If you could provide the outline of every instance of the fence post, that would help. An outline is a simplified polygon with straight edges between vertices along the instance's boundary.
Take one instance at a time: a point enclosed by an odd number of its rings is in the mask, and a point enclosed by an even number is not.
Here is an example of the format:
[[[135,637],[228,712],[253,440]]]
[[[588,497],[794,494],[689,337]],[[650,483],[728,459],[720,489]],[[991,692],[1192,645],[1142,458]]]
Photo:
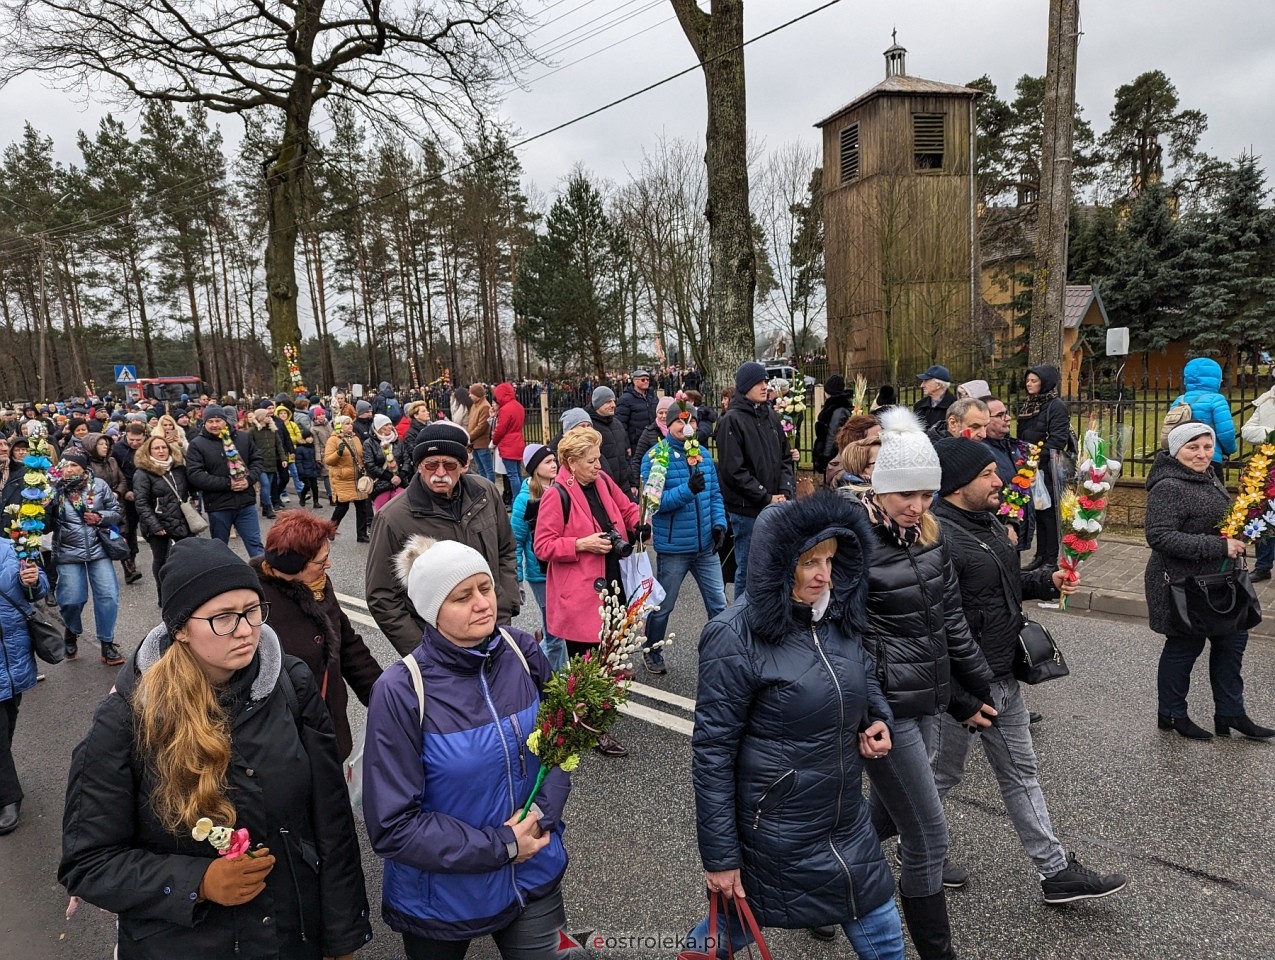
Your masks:
[[[539,394],[539,402],[541,417],[542,444],[547,445],[550,439],[549,420],[549,398],[547,389],[542,388]]]

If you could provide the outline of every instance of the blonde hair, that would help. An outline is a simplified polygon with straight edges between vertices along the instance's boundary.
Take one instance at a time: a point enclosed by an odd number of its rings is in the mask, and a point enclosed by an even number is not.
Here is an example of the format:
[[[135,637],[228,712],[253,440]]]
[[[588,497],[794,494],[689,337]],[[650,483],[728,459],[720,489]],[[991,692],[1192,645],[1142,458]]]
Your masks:
[[[929,502],[927,502],[917,525],[919,532],[918,545],[924,547],[933,546],[941,540],[941,529],[939,523],[932,515]],[[878,502],[879,509],[884,510],[879,503],[881,497],[889,494],[876,493],[875,496]]]
[[[796,564],[799,565],[809,559],[822,555],[834,556],[839,546],[836,537],[830,537],[818,542],[803,552],[797,557]]]
[[[842,450],[840,456],[843,471],[857,477],[863,478],[863,469],[869,464],[872,449],[880,447],[881,441],[880,436],[869,439],[856,440],[846,445]]]
[[[573,429],[564,434],[559,442],[558,449],[559,462],[570,469],[569,460],[583,460],[592,448],[601,446],[603,436],[596,430],[590,427]]]
[[[154,665],[143,674],[132,697],[137,749],[155,778],[150,794],[150,806],[159,821],[176,835],[190,829],[200,817],[208,817],[217,823],[235,825],[237,810],[227,795],[227,775],[231,757],[230,719],[217,700],[214,689],[185,642],[174,641]]]

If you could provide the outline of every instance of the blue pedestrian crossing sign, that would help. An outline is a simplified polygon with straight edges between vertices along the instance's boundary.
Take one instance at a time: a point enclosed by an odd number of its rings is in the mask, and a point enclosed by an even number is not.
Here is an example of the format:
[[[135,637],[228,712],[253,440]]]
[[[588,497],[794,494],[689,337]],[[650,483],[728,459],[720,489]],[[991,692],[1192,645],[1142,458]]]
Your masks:
[[[137,382],[136,365],[127,365],[119,364],[114,366],[115,374],[115,382],[119,384],[134,384]]]

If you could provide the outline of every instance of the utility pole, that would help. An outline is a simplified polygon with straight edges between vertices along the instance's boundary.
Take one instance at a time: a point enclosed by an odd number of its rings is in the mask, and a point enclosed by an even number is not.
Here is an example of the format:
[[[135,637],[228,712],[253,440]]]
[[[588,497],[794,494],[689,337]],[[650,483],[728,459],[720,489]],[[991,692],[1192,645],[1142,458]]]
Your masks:
[[[1062,329],[1067,267],[1069,214],[1072,196],[1073,136],[1077,51],[1079,36],[1079,0],[1050,0],[1049,28],[1037,218],[1036,257],[1030,323],[1029,355],[1031,363],[1062,366]]]

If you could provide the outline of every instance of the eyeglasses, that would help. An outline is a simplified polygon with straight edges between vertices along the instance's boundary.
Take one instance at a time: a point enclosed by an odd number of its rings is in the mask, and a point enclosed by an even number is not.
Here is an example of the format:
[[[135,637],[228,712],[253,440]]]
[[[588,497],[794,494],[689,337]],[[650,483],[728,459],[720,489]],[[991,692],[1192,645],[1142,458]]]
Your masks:
[[[992,414],[991,415],[992,418],[1009,420],[1012,417],[1008,411],[1005,411],[1000,413]]]
[[[443,459],[434,458],[421,461],[421,465],[427,472],[432,473],[437,472],[440,468],[444,469],[447,473],[457,473],[460,469],[460,465],[458,461]]]
[[[327,565],[330,559],[330,548],[329,551],[321,557],[314,557],[306,566],[316,566],[323,567]]]
[[[211,617],[194,617],[190,619],[207,621],[213,633],[218,636],[229,636],[236,632],[241,621],[246,620],[251,627],[258,627],[264,624],[268,618],[270,603],[262,602],[241,612],[228,612],[220,613]]]

